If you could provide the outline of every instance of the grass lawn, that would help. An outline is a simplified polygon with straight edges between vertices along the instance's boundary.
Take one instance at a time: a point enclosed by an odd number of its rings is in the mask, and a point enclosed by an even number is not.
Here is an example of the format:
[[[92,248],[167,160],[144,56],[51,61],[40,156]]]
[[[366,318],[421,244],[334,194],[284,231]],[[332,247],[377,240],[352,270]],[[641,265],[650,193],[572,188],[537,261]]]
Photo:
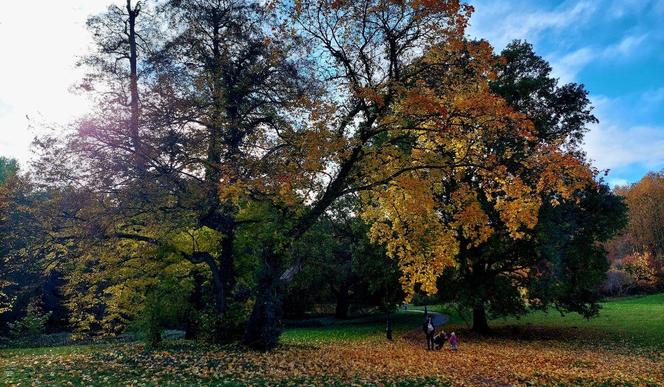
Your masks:
[[[602,309],[597,317],[588,320],[576,314],[561,316],[559,312],[553,311],[548,313],[540,312],[533,313],[519,319],[500,319],[493,321],[493,326],[518,325],[527,325],[552,328],[568,328],[585,332],[589,332],[609,340],[621,341],[628,345],[633,345],[637,347],[654,347],[664,351],[664,294],[642,297],[633,297],[610,301],[602,304]]]
[[[37,383],[51,385],[237,385],[350,384],[442,385],[451,384],[484,385],[520,384],[525,385],[664,385],[664,352],[662,348],[664,324],[664,295],[607,301],[599,318],[588,321],[573,315],[562,317],[556,313],[537,313],[518,320],[494,320],[491,324],[497,328],[494,335],[482,337],[468,333],[454,315],[450,327],[458,331],[461,343],[458,353],[446,351],[426,352],[419,328],[422,316],[419,312],[399,312],[394,316],[395,340],[389,343],[384,340],[385,321],[341,322],[324,327],[289,329],[284,333],[281,347],[270,353],[250,352],[239,346],[202,347],[190,342],[168,342],[161,350],[146,352],[140,344],[127,344],[0,350],[0,385],[32,385]]]

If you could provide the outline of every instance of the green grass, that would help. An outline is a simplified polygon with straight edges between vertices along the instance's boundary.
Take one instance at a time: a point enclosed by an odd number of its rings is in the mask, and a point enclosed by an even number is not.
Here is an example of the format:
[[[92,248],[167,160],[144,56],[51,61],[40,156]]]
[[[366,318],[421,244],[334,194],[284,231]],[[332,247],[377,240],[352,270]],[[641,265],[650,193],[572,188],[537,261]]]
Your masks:
[[[490,325],[496,328],[508,326],[526,327],[561,328],[577,331],[605,339],[611,339],[625,343],[643,347],[664,347],[664,294],[646,296],[632,297],[604,302],[598,316],[587,320],[574,312],[563,316],[556,310],[545,312],[534,312],[520,318],[502,318],[491,320]],[[371,322],[353,323],[353,320],[339,321],[324,327],[287,329],[282,336],[282,343],[307,343],[346,340],[354,340],[371,338],[382,339],[385,334],[385,320],[383,316],[376,316],[376,320]],[[413,329],[417,329],[421,323],[423,307],[411,307],[409,311],[400,311],[393,315],[393,324],[395,337]],[[458,329],[466,327],[465,322],[452,310],[442,305],[433,305],[428,307],[428,311],[446,313],[450,318],[448,324],[451,328]]]
[[[337,321],[322,327],[300,328],[294,328],[286,329],[281,338],[281,342],[290,344],[297,343],[327,342],[334,341],[356,340],[374,338],[382,340],[385,336],[386,324],[386,320],[384,315],[377,315],[369,321],[362,319],[355,321],[353,319]],[[394,337],[401,335],[419,326],[422,322],[422,315],[420,311],[402,311],[392,314],[392,324]]]
[[[66,355],[76,353],[82,353],[93,352],[101,348],[107,347],[107,345],[101,344],[97,344],[93,345],[89,344],[90,345],[78,345],[60,346],[50,347],[28,348],[14,348],[0,349],[0,358],[5,357],[25,356],[36,355]]]
[[[637,346],[647,346],[664,347],[664,294],[642,296],[613,300],[602,303],[602,308],[598,316],[590,319],[586,319],[575,313],[568,314],[564,316],[554,310],[547,312],[535,312],[520,318],[498,319],[491,322],[492,326],[516,325],[521,326],[527,325],[551,328],[573,328],[599,334],[607,338],[612,338],[622,341],[632,342]]]

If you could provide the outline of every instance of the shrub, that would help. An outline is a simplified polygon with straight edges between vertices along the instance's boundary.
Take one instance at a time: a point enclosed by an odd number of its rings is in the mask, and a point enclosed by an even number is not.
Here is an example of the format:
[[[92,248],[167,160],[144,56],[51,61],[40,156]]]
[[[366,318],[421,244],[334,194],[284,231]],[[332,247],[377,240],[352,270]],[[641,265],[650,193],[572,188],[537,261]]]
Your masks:
[[[26,315],[13,323],[9,323],[10,335],[13,339],[20,341],[32,340],[44,333],[46,325],[52,314],[52,312],[43,313],[35,301],[28,305]]]

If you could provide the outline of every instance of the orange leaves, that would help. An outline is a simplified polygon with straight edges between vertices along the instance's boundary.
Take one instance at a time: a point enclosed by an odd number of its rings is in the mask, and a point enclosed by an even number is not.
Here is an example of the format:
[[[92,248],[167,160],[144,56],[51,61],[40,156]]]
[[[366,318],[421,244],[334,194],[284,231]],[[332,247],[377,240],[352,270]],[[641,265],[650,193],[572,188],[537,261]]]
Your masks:
[[[367,385],[397,384],[436,385],[451,383],[463,385],[661,385],[664,381],[664,364],[657,355],[649,356],[597,343],[562,342],[557,340],[526,341],[498,338],[482,339],[461,334],[459,352],[425,350],[422,334],[419,330],[409,339],[398,339],[393,342],[372,339],[355,341],[285,345],[270,353],[250,352],[238,347],[199,348],[183,343],[172,349],[147,353],[136,344],[71,348],[65,351],[59,348],[33,353],[22,351],[4,354],[0,358],[0,368],[4,370],[3,381],[9,385],[30,384],[65,385],[68,381],[74,384],[131,385],[197,385],[202,384],[241,385],[348,385],[352,384]]]
[[[486,241],[493,234],[493,229],[490,225],[488,217],[482,208],[476,194],[466,186],[452,193],[452,202],[457,211],[453,216],[455,223],[454,228],[462,230],[461,232],[464,238],[471,241],[470,246],[476,246]]]
[[[447,116],[447,110],[445,106],[437,96],[433,95],[431,91],[426,89],[423,86],[419,88],[408,90],[401,102],[401,109],[415,115],[425,116],[428,115],[434,115]]]
[[[378,107],[384,107],[384,97],[380,91],[373,87],[362,87],[355,90],[355,95],[359,98],[361,98]]]
[[[573,155],[564,153],[555,148],[547,147],[533,157],[534,162],[541,170],[537,184],[537,191],[544,192],[554,193],[565,199],[569,199],[575,191],[594,184],[594,176],[595,172],[586,164]]]

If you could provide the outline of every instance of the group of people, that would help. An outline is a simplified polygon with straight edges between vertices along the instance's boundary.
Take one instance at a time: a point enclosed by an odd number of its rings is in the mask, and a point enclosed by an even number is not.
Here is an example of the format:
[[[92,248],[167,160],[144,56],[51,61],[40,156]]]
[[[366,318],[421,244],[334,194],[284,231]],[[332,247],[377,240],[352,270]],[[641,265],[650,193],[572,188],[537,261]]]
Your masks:
[[[449,341],[451,351],[456,351],[458,347],[458,340],[455,332],[451,332],[449,335],[443,330],[436,335],[436,330],[431,316],[427,314],[425,321],[423,325],[423,330],[426,336],[427,346],[427,350],[441,350],[444,346],[445,342]]]

